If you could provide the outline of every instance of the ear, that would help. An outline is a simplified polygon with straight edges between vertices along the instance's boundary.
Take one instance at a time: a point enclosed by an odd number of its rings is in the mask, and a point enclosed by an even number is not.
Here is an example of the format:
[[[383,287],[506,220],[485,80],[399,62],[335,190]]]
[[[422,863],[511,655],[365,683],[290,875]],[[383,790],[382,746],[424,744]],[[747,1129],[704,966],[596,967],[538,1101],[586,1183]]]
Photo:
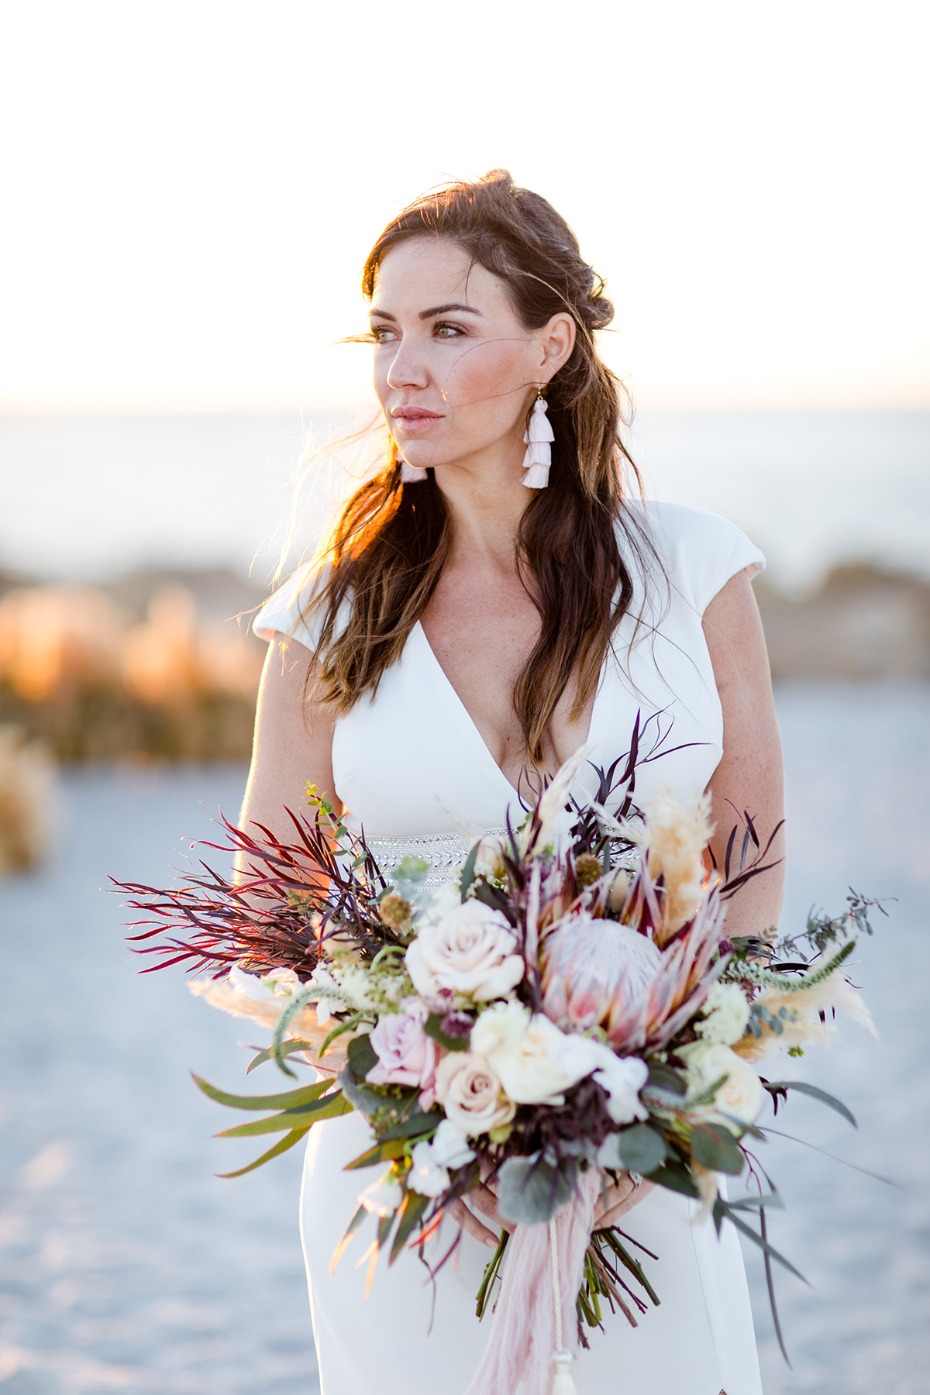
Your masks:
[[[538,332],[540,349],[540,379],[545,382],[549,381],[569,359],[575,344],[576,326],[572,316],[564,312],[559,312]]]

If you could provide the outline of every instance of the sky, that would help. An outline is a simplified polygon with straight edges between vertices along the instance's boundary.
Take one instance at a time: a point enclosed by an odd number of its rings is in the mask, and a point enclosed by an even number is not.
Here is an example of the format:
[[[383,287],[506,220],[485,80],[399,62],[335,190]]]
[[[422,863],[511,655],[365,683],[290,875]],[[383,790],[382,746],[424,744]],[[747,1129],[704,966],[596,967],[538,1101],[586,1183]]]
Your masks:
[[[338,409],[366,400],[367,349],[336,342],[364,326],[358,271],[381,226],[409,199],[450,177],[474,177],[498,165],[544,195],[569,219],[618,308],[603,352],[642,405],[685,408],[930,407],[930,233],[926,187],[927,87],[916,3],[807,0],[765,5],[742,0],[540,3],[354,0],[116,0],[0,0],[0,413]]]

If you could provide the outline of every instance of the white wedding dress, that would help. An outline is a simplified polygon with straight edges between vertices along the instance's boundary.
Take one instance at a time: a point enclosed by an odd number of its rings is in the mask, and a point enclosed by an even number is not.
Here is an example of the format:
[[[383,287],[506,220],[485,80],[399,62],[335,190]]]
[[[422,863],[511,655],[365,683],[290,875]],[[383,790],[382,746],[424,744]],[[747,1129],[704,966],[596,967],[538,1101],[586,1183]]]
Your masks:
[[[382,1255],[367,1299],[365,1251],[374,1229],[360,1231],[332,1274],[331,1257],[376,1170],[346,1174],[342,1165],[367,1147],[367,1129],[357,1115],[317,1125],[309,1136],[301,1199],[301,1225],[323,1395],[462,1395],[478,1363],[491,1323],[475,1319],[475,1294],[490,1251],[465,1234],[457,1256],[441,1270],[434,1287],[423,1261],[407,1251],[390,1269]],[[604,767],[626,752],[637,711],[672,728],[666,746],[683,747],[640,767],[637,795],[668,787],[687,800],[704,790],[722,754],[722,715],[702,626],[702,612],[728,579],[745,567],[762,568],[763,558],[741,531],[711,513],[652,502],[640,510],[667,570],[669,586],[638,587],[632,610],[615,633],[614,650],[605,661],[589,727],[590,760]],[[518,793],[501,772],[417,624],[398,663],[385,673],[374,699],[363,699],[337,724],[333,745],[334,785],[352,824],[397,853],[410,843],[448,859],[477,835],[502,825],[507,807],[519,819]],[[656,1188],[623,1220],[626,1232],[659,1257],[643,1261],[662,1304],[648,1309],[634,1330],[620,1314],[606,1315],[605,1331],[592,1331],[572,1370],[580,1395],[762,1395],[743,1261],[735,1233],[728,1225],[718,1240],[711,1221],[695,1222],[696,1202]],[[287,634],[312,649],[315,640],[300,617],[302,574],[297,574],[264,605],[253,625],[258,634]],[[579,799],[594,792],[590,767],[581,768],[572,791]],[[433,1254],[441,1255],[454,1234],[449,1221]],[[642,608],[645,620],[635,637],[635,613]],[[523,1390],[498,1395],[546,1395]]]

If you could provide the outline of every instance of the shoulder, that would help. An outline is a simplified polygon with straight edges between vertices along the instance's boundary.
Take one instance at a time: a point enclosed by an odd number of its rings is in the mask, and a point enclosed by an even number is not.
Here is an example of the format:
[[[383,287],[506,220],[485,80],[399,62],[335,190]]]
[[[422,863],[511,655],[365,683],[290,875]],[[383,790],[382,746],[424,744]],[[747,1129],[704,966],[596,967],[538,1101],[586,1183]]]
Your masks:
[[[252,618],[251,629],[258,637],[268,641],[280,634],[294,639],[312,651],[318,647],[322,620],[315,603],[320,596],[330,569],[317,563],[309,563],[296,569],[271,595]]]
[[[636,500],[626,504],[626,510],[635,528],[644,533],[667,577],[670,586],[701,614],[726,583],[738,573],[749,566],[760,572],[765,566],[764,555],[742,530],[725,518],[706,510],[665,501],[651,500],[643,502]]]

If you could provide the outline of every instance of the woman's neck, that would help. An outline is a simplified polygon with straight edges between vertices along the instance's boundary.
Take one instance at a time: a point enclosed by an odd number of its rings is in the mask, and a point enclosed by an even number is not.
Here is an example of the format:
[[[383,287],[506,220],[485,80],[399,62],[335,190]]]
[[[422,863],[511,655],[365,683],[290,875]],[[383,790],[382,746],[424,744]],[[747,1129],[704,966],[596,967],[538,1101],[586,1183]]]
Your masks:
[[[521,519],[532,495],[522,484],[519,469],[476,469],[466,465],[448,464],[436,471],[437,484],[443,494],[453,525],[449,562],[455,565],[483,558],[512,571],[515,564],[515,543]]]

